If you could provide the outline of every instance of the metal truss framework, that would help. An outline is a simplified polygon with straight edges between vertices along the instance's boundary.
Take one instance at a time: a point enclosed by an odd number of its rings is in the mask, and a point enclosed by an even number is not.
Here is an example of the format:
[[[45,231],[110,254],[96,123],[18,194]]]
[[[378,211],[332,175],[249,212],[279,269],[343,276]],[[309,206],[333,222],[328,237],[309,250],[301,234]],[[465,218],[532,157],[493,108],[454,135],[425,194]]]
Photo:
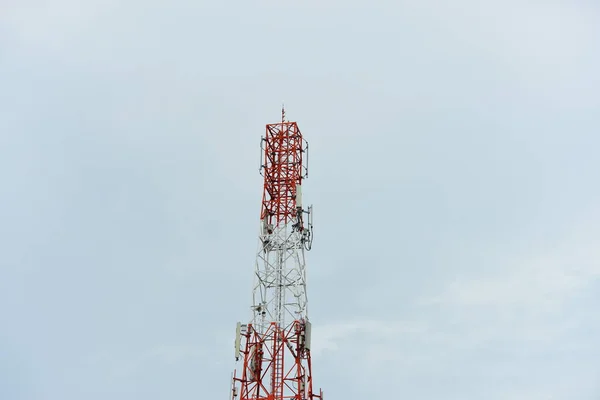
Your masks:
[[[312,247],[312,207],[302,208],[302,181],[307,177],[308,145],[295,122],[286,122],[283,109],[281,123],[266,125],[266,133],[261,142],[261,172],[264,182],[258,250],[256,260],[251,323],[247,324],[238,323],[235,345],[236,361],[243,355],[243,367],[239,377],[235,371],[232,383],[232,399],[249,400],[281,400],[285,399],[306,400],[322,399],[322,392],[313,393],[310,349],[311,326],[307,316],[306,272],[305,252]]]
[[[254,399],[267,400],[292,399],[296,400],[315,399],[322,399],[322,391],[317,395],[313,394],[312,371],[310,352],[310,342],[306,339],[310,337],[310,324],[306,321],[295,321],[284,329],[280,328],[277,323],[271,323],[266,332],[262,334],[253,329],[251,324],[241,330],[240,334],[245,340],[245,348],[241,352],[244,356],[244,367],[239,378],[234,370],[233,387],[234,399],[237,394],[236,381],[241,384],[240,396],[241,400]]]

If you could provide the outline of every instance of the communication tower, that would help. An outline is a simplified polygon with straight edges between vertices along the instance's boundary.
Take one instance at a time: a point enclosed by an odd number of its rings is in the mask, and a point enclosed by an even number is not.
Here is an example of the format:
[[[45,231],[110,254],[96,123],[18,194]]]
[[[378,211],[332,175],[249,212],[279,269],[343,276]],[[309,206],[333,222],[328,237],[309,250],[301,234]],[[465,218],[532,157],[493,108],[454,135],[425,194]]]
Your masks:
[[[266,132],[261,141],[261,174],[264,178],[258,247],[256,259],[251,320],[246,324],[238,323],[236,328],[235,347],[235,361],[242,359],[243,365],[240,371],[234,370],[232,379],[231,400],[308,400],[323,399],[322,391],[314,392],[311,365],[311,326],[307,313],[307,290],[305,251],[310,251],[312,244],[312,206],[304,208],[302,202],[302,182],[308,175],[308,142],[303,138],[296,122],[286,121],[283,107],[281,122],[266,125]]]

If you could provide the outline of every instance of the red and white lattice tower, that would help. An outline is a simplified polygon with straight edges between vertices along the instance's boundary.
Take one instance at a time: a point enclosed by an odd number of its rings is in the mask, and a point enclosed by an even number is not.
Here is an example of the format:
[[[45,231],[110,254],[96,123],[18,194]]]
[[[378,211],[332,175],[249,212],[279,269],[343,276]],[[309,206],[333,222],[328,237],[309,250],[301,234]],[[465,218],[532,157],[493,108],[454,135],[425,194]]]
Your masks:
[[[312,207],[302,208],[302,182],[307,177],[308,143],[304,140],[296,122],[286,122],[283,108],[281,122],[266,125],[266,133],[261,142],[261,174],[264,179],[258,250],[256,260],[251,321],[247,324],[237,323],[235,346],[236,361],[243,360],[242,368],[233,372],[231,400],[308,400],[323,399],[322,391],[313,392],[311,365],[311,326],[307,316],[307,290],[305,252],[310,250],[312,242]]]

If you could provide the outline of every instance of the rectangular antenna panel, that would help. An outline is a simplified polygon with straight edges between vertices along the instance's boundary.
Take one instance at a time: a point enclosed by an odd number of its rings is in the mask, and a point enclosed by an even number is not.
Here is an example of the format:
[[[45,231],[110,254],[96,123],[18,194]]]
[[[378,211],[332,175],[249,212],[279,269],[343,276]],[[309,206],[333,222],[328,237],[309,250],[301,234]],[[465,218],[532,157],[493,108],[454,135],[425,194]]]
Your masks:
[[[296,187],[296,207],[302,207],[302,196],[301,185],[297,184]]]
[[[241,336],[241,324],[242,323],[238,322],[236,328],[235,347],[235,359],[238,360],[240,356]]]
[[[305,328],[305,348],[309,350],[310,350],[311,346],[311,323],[308,321],[306,321]]]

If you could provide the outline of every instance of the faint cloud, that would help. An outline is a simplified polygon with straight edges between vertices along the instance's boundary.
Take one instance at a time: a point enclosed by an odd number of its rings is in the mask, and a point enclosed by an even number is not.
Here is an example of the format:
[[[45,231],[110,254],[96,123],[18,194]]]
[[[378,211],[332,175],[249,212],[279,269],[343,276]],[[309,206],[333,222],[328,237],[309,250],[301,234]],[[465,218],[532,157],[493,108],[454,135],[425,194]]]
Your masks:
[[[118,3],[112,0],[100,1],[89,1],[83,2],[76,0],[60,0],[51,2],[38,0],[30,0],[26,1],[16,1],[3,4],[0,20],[7,35],[22,44],[51,49],[62,48],[69,37],[77,37],[77,33],[83,30],[89,29],[89,25],[94,22],[97,18],[113,8]]]
[[[464,275],[447,284],[438,295],[426,296],[416,300],[424,318],[436,321],[436,329],[423,338],[429,344],[466,352],[492,348],[499,343],[510,343],[515,352],[521,356],[549,347],[557,351],[568,348],[571,342],[568,338],[578,333],[583,325],[593,325],[586,307],[585,293],[591,293],[600,276],[600,234],[598,212],[592,212],[581,222],[572,225],[554,245],[532,251],[530,255],[521,258],[507,255],[505,260],[498,263],[498,268],[489,274]]]
[[[124,378],[132,376],[149,364],[155,363],[172,365],[183,362],[190,359],[198,359],[206,356],[207,352],[205,348],[197,345],[157,345],[135,356],[126,359],[105,353],[92,357],[93,361],[106,363],[111,365],[110,370],[111,377],[120,378]]]
[[[162,345],[150,349],[146,354],[146,359],[153,359],[172,364],[191,358],[198,358],[203,357],[206,353],[205,349],[199,346],[189,345]]]
[[[335,357],[348,360],[343,373],[349,375],[358,374],[354,384],[358,387],[369,387],[374,380],[390,380],[399,374],[416,379],[455,374],[458,380],[466,382],[469,376],[477,376],[480,366],[486,366],[490,373],[481,377],[483,386],[502,379],[513,379],[516,383],[505,390],[498,389],[497,398],[515,398],[550,399],[549,395],[570,387],[574,382],[585,381],[586,377],[569,377],[562,386],[557,382],[544,385],[536,381],[537,375],[528,379],[530,367],[544,361],[549,351],[557,361],[546,363],[544,371],[559,370],[567,354],[589,354],[595,340],[582,334],[581,326],[594,327],[590,313],[584,310],[573,310],[572,306],[578,302],[577,296],[589,289],[600,276],[600,213],[590,213],[579,223],[573,224],[555,244],[533,250],[523,257],[508,253],[495,272],[462,276],[447,284],[438,295],[417,299],[411,322],[376,320],[350,320],[313,327],[313,351],[321,360],[328,351],[336,353]],[[466,372],[455,370],[458,362]],[[350,356],[344,352],[351,348]]]
[[[398,336],[415,334],[425,332],[426,328],[422,323],[399,321],[371,320],[355,320],[330,323],[313,327],[313,336],[312,340],[313,346],[311,350],[313,354],[319,355],[326,351],[336,351],[340,349],[346,341],[354,340],[366,337],[366,343],[371,342],[398,338]]]
[[[600,233],[598,228],[600,220],[595,212],[583,223],[577,225],[561,239],[557,245],[540,250],[522,260],[507,260],[493,274],[474,278],[460,277],[448,284],[441,294],[420,299],[419,305],[443,305],[535,308],[541,311],[554,311],[594,281],[600,276]]]

